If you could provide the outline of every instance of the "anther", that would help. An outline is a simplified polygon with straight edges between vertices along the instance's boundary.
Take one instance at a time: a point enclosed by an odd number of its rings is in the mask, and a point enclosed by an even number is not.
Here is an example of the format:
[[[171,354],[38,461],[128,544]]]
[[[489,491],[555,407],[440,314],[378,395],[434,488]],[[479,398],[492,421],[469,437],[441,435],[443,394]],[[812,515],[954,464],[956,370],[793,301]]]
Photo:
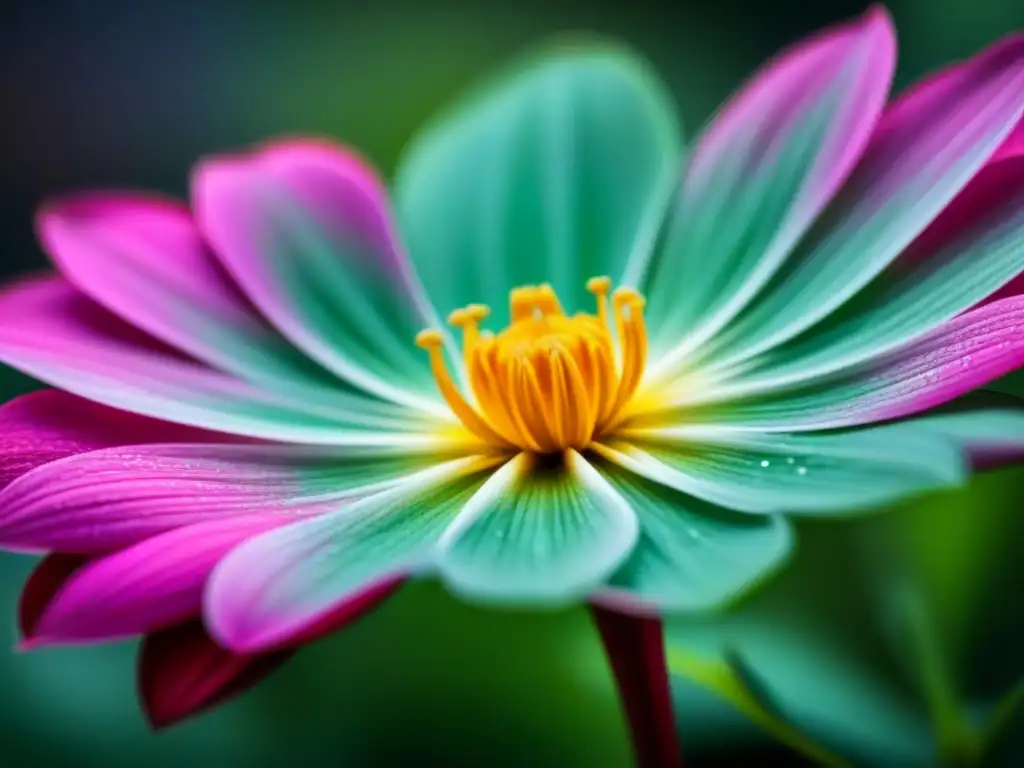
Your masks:
[[[560,316],[564,315],[564,311],[551,284],[546,283],[539,286],[536,290],[534,296],[534,308],[540,312],[541,316],[545,316],[556,315]]]
[[[607,330],[608,322],[608,294],[611,289],[612,282],[610,277],[606,276],[592,277],[587,282],[586,287],[587,291],[595,295],[597,303],[597,316],[600,324],[603,329]]]
[[[465,310],[469,318],[478,321],[485,319],[490,315],[490,307],[484,304],[471,304],[465,308]]]
[[[415,342],[418,347],[429,350],[439,347],[443,344],[443,335],[438,329],[424,329],[416,335]]]
[[[532,317],[537,297],[537,288],[534,286],[524,286],[514,289],[510,293],[510,316],[513,323],[520,320]]]
[[[464,357],[468,366],[471,352],[479,343],[481,335],[478,328],[479,321],[487,317],[491,311],[488,306],[481,304],[473,304],[452,311],[447,318],[449,324],[462,330],[463,334],[463,341]]]
[[[463,397],[447,369],[442,349],[443,335],[437,329],[425,329],[417,334],[415,342],[418,346],[428,350],[431,369],[442,395],[454,413],[467,428],[485,442],[502,445],[508,442],[490,426]]]
[[[613,305],[617,307],[626,306],[631,306],[638,302],[643,303],[643,297],[633,288],[626,286],[619,286],[612,294]]]

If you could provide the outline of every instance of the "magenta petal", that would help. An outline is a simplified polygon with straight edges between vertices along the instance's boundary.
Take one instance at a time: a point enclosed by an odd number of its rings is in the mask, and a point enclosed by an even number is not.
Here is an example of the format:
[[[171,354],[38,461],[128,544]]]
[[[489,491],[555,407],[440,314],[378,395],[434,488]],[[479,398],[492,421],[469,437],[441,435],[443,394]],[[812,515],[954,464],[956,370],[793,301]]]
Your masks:
[[[996,162],[1024,155],[1024,119],[1022,119],[993,156],[991,162]]]
[[[871,420],[881,421],[906,416],[936,407],[983,386],[1021,367],[1024,363],[1024,297],[1016,296],[993,302],[959,316],[918,342],[893,355],[891,362],[871,372],[868,380],[875,382],[875,392],[854,405],[856,410],[869,404],[874,407]]]
[[[395,233],[385,186],[369,165],[351,151],[324,141],[295,140],[272,143],[248,154],[206,161],[194,172],[193,203],[201,228],[230,272],[261,311],[294,344],[348,382],[390,401],[419,405],[423,401],[410,393],[410,385],[428,385],[426,358],[410,342],[421,328],[436,324],[434,314],[422,294]]]
[[[1010,200],[1012,195],[1020,195],[1024,189],[1024,138],[1022,138],[1019,147],[1020,151],[1014,154],[1006,154],[1000,161],[991,163],[978,174],[965,191],[965,201],[958,201],[945,212],[935,226],[948,228],[954,230],[969,224],[974,216],[982,217],[987,210],[992,210],[998,203]],[[1024,274],[1020,274],[986,299],[985,303],[1017,295],[1024,294]],[[1024,133],[1018,128],[1018,132],[1024,137]]]
[[[1001,207],[1012,210],[1024,193],[1024,156],[1008,153],[1000,159],[991,162],[980,170],[960,194],[907,249],[895,266],[926,260],[969,232],[972,228],[983,224],[988,217],[999,211]],[[1019,275],[985,299],[985,303],[1024,293],[1024,276]]]
[[[1015,296],[991,302],[957,316],[919,339],[875,360],[856,367],[822,384],[811,384],[794,391],[736,402],[715,414],[716,423],[734,425],[745,431],[793,432],[843,428],[898,419],[935,408],[982,387],[1024,366],[1024,296]]]
[[[204,583],[214,565],[235,546],[249,538],[284,523],[289,518],[260,515],[201,523],[163,534],[116,553],[95,559],[73,573],[54,595],[34,625],[34,637],[44,642],[84,642],[124,637],[160,629],[200,614]]]
[[[228,354],[228,349],[218,353],[213,340],[200,335],[200,327],[190,328],[190,323],[207,317],[213,324],[244,329],[258,324],[254,313],[215,257],[207,250],[186,206],[155,197],[128,193],[92,192],[50,202],[37,216],[38,237],[64,275],[86,294],[133,325],[191,353]]]
[[[214,603],[206,602],[205,614],[207,623],[212,622],[211,631],[221,643],[241,652],[266,651],[311,642],[340,629],[370,612],[394,594],[408,578],[406,572],[392,572],[374,579],[369,583],[349,593],[341,595],[332,603],[307,610],[304,614],[282,614],[276,622],[258,614],[256,622],[250,621],[249,611],[256,612],[260,607],[247,605],[248,595],[226,595],[223,588],[216,594]]]
[[[112,349],[125,348],[136,352],[142,364],[147,358],[183,364],[192,363],[190,359],[113,315],[87,297],[61,276],[54,274],[37,274],[5,286],[0,296],[0,351],[37,348],[40,354],[57,356],[70,352],[76,342],[91,339],[98,348],[101,344]],[[96,366],[101,367],[103,362],[97,359]]]
[[[716,168],[736,159],[728,157],[741,148],[753,149],[750,134],[755,133],[764,150],[786,131],[794,129],[793,121],[815,101],[828,93],[844,70],[848,70],[850,92],[839,94],[848,102],[840,113],[803,192],[808,215],[821,209],[849,173],[864,147],[885,104],[895,64],[895,36],[890,17],[882,6],[873,6],[860,20],[823,31],[780,54],[760,70],[715,119],[696,145],[686,183],[703,188],[716,181],[713,175]]]
[[[105,552],[133,544],[166,531],[202,522],[256,514],[285,513],[296,519],[341,507],[351,498],[399,481],[406,473],[432,460],[432,453],[400,457],[388,452],[326,449],[313,446],[263,444],[177,443],[118,447],[89,452],[44,465],[18,478],[0,493],[0,547],[32,551]]]
[[[885,106],[895,63],[895,35],[887,12],[876,6],[854,22],[834,26],[784,51],[760,70],[724,107],[698,139],[688,163],[676,208],[666,228],[664,242],[643,279],[651,316],[664,319],[652,328],[652,345],[673,350],[661,363],[669,366],[684,359],[728,325],[762,290],[853,171]]]
[[[56,275],[27,279],[0,292],[0,361],[46,383],[100,403],[152,417],[238,434],[284,440],[298,438],[311,442],[330,442],[345,435],[344,424],[319,415],[315,403],[296,403],[219,372],[186,357],[114,316]]]
[[[77,555],[69,555],[57,553],[46,556],[40,560],[23,587],[19,601],[18,619],[19,631],[22,638],[21,648],[28,648],[35,645],[35,635],[38,622],[53,598],[70,578],[88,562],[88,558]]]
[[[415,497],[410,499],[399,491],[385,491],[369,497],[340,512],[318,517],[253,538],[220,563],[211,577],[204,600],[204,619],[212,635],[222,644],[240,652],[263,651],[320,636],[372,608],[391,594],[410,572],[423,565],[450,516]]]
[[[941,142],[962,128],[964,123],[979,116],[958,105],[976,108],[983,105],[978,97],[984,94],[991,98],[1014,98],[1018,95],[1006,89],[1007,72],[1013,78],[1010,83],[1019,83],[1020,63],[1024,50],[1024,34],[1015,34],[1002,39],[975,56],[947,67],[917,82],[899,94],[887,110],[872,141],[884,146],[887,151],[896,152],[910,140]],[[1010,140],[1007,129],[1013,126],[1012,122],[1001,129],[1002,137],[992,150],[993,153]],[[1002,87],[986,94],[985,89],[998,85]]]
[[[291,650],[255,655],[236,654],[221,648],[208,636],[200,621],[192,621],[145,636],[141,646],[138,661],[138,684],[141,701],[147,717],[154,728],[163,728],[217,705],[243,692],[274,671],[291,656]]]
[[[986,165],[915,241],[899,259],[912,262],[927,259],[975,226],[1001,205],[1010,201],[1024,190],[1024,158],[1017,157]]]
[[[73,455],[103,448],[152,442],[201,442],[209,440],[228,441],[228,436],[137,415],[97,404],[58,390],[43,390],[18,397],[0,407],[0,490],[19,476],[41,465]]]
[[[1015,296],[990,303],[962,314],[915,342],[846,375],[826,388],[817,387],[731,410],[727,414],[730,420],[752,427],[781,431],[815,430],[846,427],[899,418],[935,408],[983,386],[1021,367],[1024,363],[1024,297]]]
[[[260,315],[206,244],[186,207],[146,195],[97,191],[51,202],[37,217],[38,236],[58,266],[77,288],[122,320],[220,370],[234,374],[298,404],[314,403],[330,412],[372,411],[379,403],[347,393],[337,379],[312,362],[286,340]]]
[[[1024,36],[1013,36],[911,88],[884,113],[854,170],[777,275],[774,283],[716,343],[729,349],[717,353],[713,365],[720,368],[745,362],[798,336],[825,319],[877,278],[942,212],[986,164],[1020,119],[1024,106]]]

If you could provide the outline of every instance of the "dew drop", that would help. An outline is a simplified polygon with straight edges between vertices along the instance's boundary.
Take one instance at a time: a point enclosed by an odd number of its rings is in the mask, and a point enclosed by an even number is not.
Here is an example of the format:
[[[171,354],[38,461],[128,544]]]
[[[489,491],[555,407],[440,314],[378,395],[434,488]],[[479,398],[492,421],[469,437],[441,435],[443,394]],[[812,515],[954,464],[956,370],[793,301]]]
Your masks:
[[[764,468],[766,468],[770,466],[770,461],[767,459],[765,459],[760,462],[760,466]]]
[[[796,471],[798,475],[802,476],[806,475],[808,470],[806,466],[801,465],[796,468]]]

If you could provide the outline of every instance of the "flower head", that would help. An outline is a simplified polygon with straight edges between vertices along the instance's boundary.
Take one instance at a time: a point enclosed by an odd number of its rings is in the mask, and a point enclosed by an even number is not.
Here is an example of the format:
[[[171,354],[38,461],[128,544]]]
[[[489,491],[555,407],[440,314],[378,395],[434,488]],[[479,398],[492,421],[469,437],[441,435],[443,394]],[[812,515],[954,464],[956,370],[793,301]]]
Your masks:
[[[995,407],[977,410],[961,398],[1024,361],[1024,303],[1012,281],[1024,268],[1024,167],[1013,132],[1024,108],[1024,40],[1011,38],[887,101],[896,50],[888,15],[877,9],[791,48],[760,71],[684,150],[666,95],[646,66],[627,51],[603,44],[545,51],[505,73],[426,130],[408,151],[389,194],[373,170],[350,150],[323,141],[291,140],[199,164],[189,207],[139,194],[95,193],[56,201],[39,214],[40,239],[61,272],[9,287],[0,301],[0,359],[58,388],[14,401],[1,412],[7,486],[0,499],[0,545],[52,553],[26,588],[23,624],[29,642],[76,642],[147,633],[144,693],[156,720],[168,721],[215,702],[307,641],[350,620],[413,575],[438,576],[467,600],[546,606],[589,600],[624,611],[655,612],[709,608],[730,601],[783,562],[793,543],[786,515],[848,513],[963,481],[973,455],[1021,441]],[[920,415],[956,400],[956,414]]]

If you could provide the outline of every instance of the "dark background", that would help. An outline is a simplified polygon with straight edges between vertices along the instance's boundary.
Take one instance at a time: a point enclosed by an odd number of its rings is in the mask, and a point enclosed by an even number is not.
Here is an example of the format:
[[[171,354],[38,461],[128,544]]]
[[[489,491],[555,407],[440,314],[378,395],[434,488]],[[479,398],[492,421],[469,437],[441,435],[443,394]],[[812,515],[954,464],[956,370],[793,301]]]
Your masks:
[[[553,33],[586,29],[623,39],[653,60],[674,93],[690,136],[751,69],[782,46],[826,24],[858,14],[867,4],[850,0],[716,0],[607,2],[496,0],[485,2],[308,2],[39,0],[6,5],[0,13],[0,276],[13,276],[45,264],[32,233],[32,210],[49,194],[90,187],[149,188],[184,196],[188,170],[197,158],[282,133],[321,133],[353,143],[389,174],[405,141],[420,122],[490,66]],[[607,669],[584,611],[536,616],[488,612],[459,605],[434,584],[413,585],[361,624],[306,651],[256,691],[210,715],[156,736],[148,731],[134,701],[132,644],[20,654],[0,652],[0,762],[16,767],[41,765],[392,765],[627,766],[628,747]],[[921,584],[958,659],[984,703],[1008,689],[1024,669],[1007,655],[1012,636],[998,618],[1019,600],[1012,520],[1024,496],[1018,471],[987,478],[966,491],[892,511],[900,522],[855,524],[858,540],[898,537],[897,557]],[[752,633],[773,636],[803,613],[840,605],[837,634],[847,639],[871,622],[877,580],[851,569],[836,573],[836,526],[811,526],[804,534],[801,559],[783,584],[754,599]],[[893,0],[889,4],[900,34],[899,86],[1024,25],[1024,3],[1011,0]],[[763,735],[720,702],[680,679],[677,683],[681,726],[691,747],[690,766],[802,764],[786,750],[770,750]],[[32,561],[0,554],[0,635],[12,638],[16,592]],[[844,731],[843,698],[818,701],[808,692],[804,708],[833,741],[856,744],[869,738]],[[0,400],[33,386],[11,372],[2,372]],[[670,637],[683,643],[717,628],[683,622]],[[811,665],[799,673],[832,680],[830,668]],[[889,662],[877,663],[871,674],[889,680]],[[869,637],[851,644],[859,650],[876,642]]]

